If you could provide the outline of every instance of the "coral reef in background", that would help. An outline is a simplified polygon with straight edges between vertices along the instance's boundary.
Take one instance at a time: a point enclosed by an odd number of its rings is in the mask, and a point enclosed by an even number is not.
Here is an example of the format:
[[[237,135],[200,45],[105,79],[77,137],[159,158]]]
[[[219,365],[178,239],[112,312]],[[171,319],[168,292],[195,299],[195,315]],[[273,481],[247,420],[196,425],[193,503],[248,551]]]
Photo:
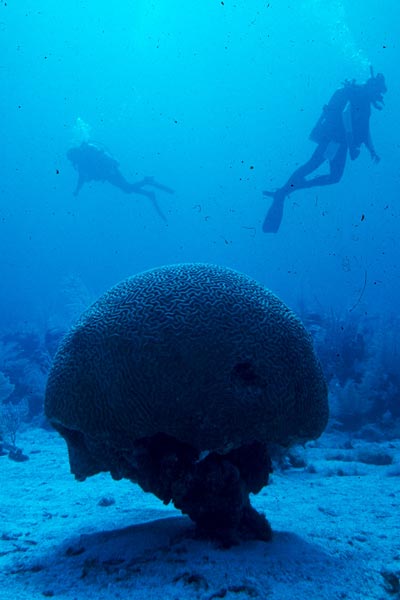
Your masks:
[[[9,450],[9,457],[14,460],[21,462],[28,459],[16,445],[17,435],[23,420],[27,416],[28,410],[26,401],[22,400],[16,404],[7,401],[13,394],[15,386],[9,382],[9,378],[0,371],[0,456],[6,454],[5,450]]]
[[[51,363],[51,356],[46,346],[45,336],[33,329],[22,328],[15,331],[8,331],[0,336],[0,370],[7,378],[13,388],[12,392],[1,402],[15,404],[26,401],[28,406],[28,416],[32,418],[43,412],[43,402],[46,379]]]
[[[0,372],[0,404],[7,400],[11,395],[14,391],[15,387],[15,385],[11,383],[8,376],[6,375],[1,371]]]
[[[328,383],[330,395],[331,416],[334,422],[343,429],[354,432],[370,424],[380,425],[388,434],[392,428],[394,433],[399,430],[400,408],[400,318],[392,316],[377,317],[349,311],[343,315],[314,313],[303,314],[303,321],[313,338],[316,352],[320,360]]]
[[[84,309],[88,307],[93,299],[88,289],[79,277],[70,275],[61,279],[59,289],[55,291],[54,300],[43,323],[39,324],[15,324],[12,328],[9,324],[0,331],[0,403],[10,403],[17,406],[20,402],[26,402],[28,407],[24,419],[30,420],[43,414],[45,385],[52,360],[62,339],[66,332],[77,319]]]

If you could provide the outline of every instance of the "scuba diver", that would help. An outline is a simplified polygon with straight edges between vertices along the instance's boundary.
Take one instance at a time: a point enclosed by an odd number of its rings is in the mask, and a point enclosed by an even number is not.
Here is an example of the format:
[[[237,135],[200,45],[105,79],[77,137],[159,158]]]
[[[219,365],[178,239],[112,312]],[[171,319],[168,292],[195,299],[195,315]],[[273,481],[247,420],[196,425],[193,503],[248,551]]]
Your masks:
[[[289,194],[300,189],[333,184],[339,182],[343,174],[348,151],[352,161],[358,158],[362,143],[369,150],[372,160],[377,163],[380,159],[375,150],[371,137],[369,124],[371,112],[371,105],[380,111],[384,104],[383,95],[387,90],[384,77],[380,72],[375,76],[371,66],[370,71],[370,78],[363,84],[357,84],[355,80],[350,81],[346,80],[341,88],[334,93],[327,105],[323,106],[323,112],[309,136],[311,141],[317,143],[317,147],[309,160],[293,172],[285,184],[274,192],[265,190],[262,194],[274,198],[263,224],[263,232],[276,233],[279,228],[283,214],[284,200]],[[324,161],[328,161],[330,170],[328,174],[316,176],[310,179],[305,178],[320,167]]]
[[[77,196],[82,187],[86,182],[93,181],[106,181],[128,194],[132,193],[142,195],[148,198],[152,203],[159,216],[166,222],[168,221],[159,206],[154,191],[150,191],[143,189],[144,185],[156,188],[168,193],[174,193],[172,189],[155,181],[153,177],[146,177],[135,183],[128,182],[119,170],[119,162],[103,149],[92,142],[83,141],[80,146],[71,148],[67,153],[67,157],[71,162],[74,168],[78,173],[78,181],[74,193]]]

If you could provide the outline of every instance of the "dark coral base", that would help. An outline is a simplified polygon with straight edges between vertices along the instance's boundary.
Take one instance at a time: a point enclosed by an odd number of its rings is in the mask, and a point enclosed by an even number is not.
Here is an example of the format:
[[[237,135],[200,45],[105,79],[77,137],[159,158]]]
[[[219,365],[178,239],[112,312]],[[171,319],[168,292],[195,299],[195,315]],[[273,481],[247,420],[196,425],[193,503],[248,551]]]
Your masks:
[[[196,523],[197,531],[200,535],[218,539],[225,545],[231,545],[245,539],[271,540],[271,528],[266,518],[258,513],[250,504],[249,493],[258,493],[267,483],[273,467],[265,445],[255,442],[234,450],[226,454],[211,453],[201,459],[193,448],[163,434],[159,434],[136,443],[135,448],[129,457],[125,457],[133,469],[123,475],[138,483],[146,491],[152,492],[165,503],[173,502],[176,507],[186,514]]]

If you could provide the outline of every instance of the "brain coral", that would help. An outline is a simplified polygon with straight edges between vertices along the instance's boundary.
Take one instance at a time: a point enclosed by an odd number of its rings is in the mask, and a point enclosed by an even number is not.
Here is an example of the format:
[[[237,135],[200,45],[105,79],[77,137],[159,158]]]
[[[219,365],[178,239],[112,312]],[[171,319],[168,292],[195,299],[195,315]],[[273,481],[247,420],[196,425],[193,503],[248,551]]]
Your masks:
[[[110,471],[114,478],[128,477],[167,502],[171,500],[204,530],[231,539],[237,534],[265,538],[270,536],[269,524],[250,505],[248,495],[266,485],[271,468],[268,447],[272,442],[286,446],[318,437],[326,426],[328,413],[326,385],[309,336],[296,316],[273,294],[255,281],[233,270],[208,264],[178,264],[148,271],[129,278],[111,289],[86,311],[61,344],[48,379],[45,407],[48,418],[68,443],[71,470],[79,481],[100,471]]]

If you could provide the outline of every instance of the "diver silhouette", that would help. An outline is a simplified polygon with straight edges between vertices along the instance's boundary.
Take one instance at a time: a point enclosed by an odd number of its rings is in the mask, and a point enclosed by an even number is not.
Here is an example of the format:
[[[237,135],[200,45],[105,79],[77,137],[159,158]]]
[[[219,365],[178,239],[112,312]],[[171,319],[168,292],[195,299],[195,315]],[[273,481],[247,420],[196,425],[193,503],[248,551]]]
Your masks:
[[[285,184],[274,192],[266,190],[262,194],[274,198],[263,224],[263,231],[267,233],[277,233],[282,220],[285,198],[291,193],[301,189],[338,183],[342,177],[348,152],[352,161],[357,159],[360,153],[360,148],[363,143],[369,151],[373,162],[379,162],[380,158],[375,151],[370,132],[370,125],[371,105],[380,111],[384,104],[383,95],[387,90],[384,77],[380,72],[375,76],[371,66],[370,71],[370,78],[363,84],[357,84],[354,80],[350,81],[346,80],[341,88],[334,93],[327,105],[323,106],[323,112],[309,136],[310,140],[317,143],[317,147],[308,161],[293,172]],[[329,173],[308,179],[305,178],[322,165],[324,161],[329,161]]]
[[[172,189],[155,181],[154,177],[145,177],[140,181],[133,183],[127,181],[120,171],[118,161],[102,148],[92,142],[84,141],[80,146],[71,148],[67,153],[67,157],[71,162],[74,168],[78,173],[78,181],[74,193],[76,197],[86,182],[95,181],[108,182],[128,194],[132,193],[144,196],[150,200],[159,216],[166,222],[168,221],[159,206],[154,192],[143,189],[144,186],[150,186],[171,194],[174,193]]]

